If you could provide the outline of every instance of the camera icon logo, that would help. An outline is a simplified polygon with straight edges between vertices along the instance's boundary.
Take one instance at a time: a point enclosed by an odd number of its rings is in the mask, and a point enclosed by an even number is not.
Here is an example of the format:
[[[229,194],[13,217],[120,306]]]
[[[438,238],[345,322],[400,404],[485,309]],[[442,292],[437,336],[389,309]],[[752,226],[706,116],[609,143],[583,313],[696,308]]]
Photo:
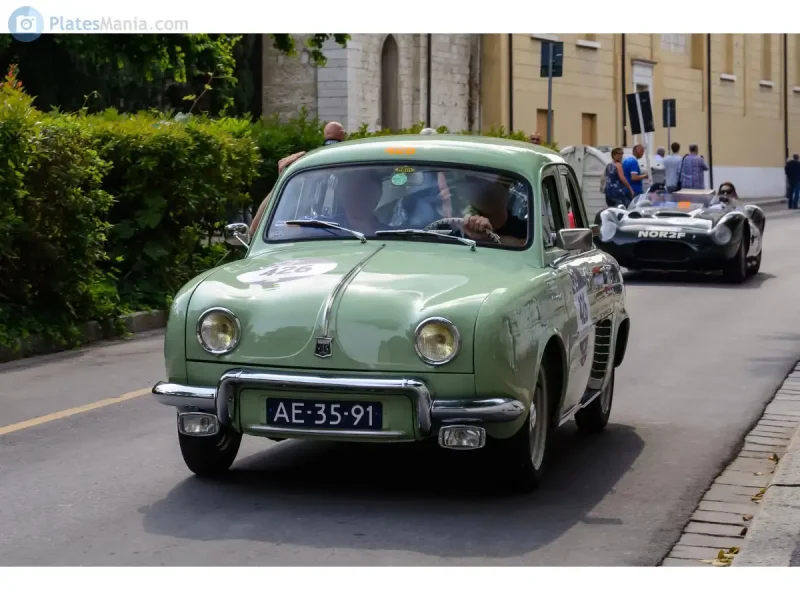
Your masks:
[[[19,41],[28,42],[35,40],[40,36],[43,30],[44,21],[42,15],[35,9],[29,6],[25,6],[19,8],[12,13],[9,19],[9,30],[14,38]]]

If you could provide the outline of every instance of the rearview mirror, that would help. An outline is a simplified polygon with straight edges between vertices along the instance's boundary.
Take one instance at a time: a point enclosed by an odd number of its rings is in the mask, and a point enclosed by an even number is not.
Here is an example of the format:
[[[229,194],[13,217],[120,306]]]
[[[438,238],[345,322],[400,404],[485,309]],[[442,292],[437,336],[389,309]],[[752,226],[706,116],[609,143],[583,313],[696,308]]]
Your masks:
[[[249,226],[244,223],[233,223],[235,224],[230,224],[225,227],[225,239],[228,244],[232,246],[243,246],[249,249],[250,239]]]
[[[593,230],[588,228],[573,228],[569,229],[560,229],[557,234],[556,245],[560,248],[569,251],[575,250],[582,251],[587,251],[593,249]]]

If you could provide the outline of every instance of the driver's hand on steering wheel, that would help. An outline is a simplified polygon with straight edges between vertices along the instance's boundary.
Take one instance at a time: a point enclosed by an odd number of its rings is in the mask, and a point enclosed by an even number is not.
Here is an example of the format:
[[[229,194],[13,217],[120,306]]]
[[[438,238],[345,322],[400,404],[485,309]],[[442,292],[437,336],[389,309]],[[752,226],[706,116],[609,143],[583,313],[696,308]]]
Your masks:
[[[472,215],[464,220],[463,228],[465,233],[470,237],[474,239],[489,239],[485,232],[492,231],[491,223],[487,218],[477,215]]]

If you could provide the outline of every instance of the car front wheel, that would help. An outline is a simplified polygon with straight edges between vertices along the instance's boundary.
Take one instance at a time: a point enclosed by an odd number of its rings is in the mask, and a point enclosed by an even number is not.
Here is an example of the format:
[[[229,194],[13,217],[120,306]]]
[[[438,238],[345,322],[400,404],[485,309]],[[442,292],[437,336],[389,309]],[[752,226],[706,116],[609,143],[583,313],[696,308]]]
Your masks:
[[[727,282],[734,283],[742,283],[747,277],[747,265],[745,245],[744,241],[742,241],[735,256],[730,259],[723,269],[723,277]]]
[[[515,435],[501,444],[502,457],[508,482],[517,490],[523,492],[532,492],[540,486],[547,461],[550,438],[554,428],[550,413],[550,405],[545,366],[541,365],[530,410],[523,425]]]
[[[210,478],[219,476],[228,471],[237,456],[241,442],[242,435],[231,428],[225,427],[217,434],[213,436],[203,437],[189,436],[178,432],[179,444],[184,461],[187,467],[199,477]]]

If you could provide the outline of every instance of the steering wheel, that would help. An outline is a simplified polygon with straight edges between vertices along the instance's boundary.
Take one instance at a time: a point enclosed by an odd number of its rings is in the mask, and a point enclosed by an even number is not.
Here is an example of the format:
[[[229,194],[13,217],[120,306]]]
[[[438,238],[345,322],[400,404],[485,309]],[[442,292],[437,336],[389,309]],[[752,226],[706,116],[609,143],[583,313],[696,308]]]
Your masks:
[[[458,229],[461,234],[464,238],[463,227],[465,219],[461,218],[442,218],[444,219],[439,219],[429,224],[422,229],[426,231],[436,229],[441,225],[447,225]],[[491,231],[485,231],[486,235],[493,241],[498,244],[502,243],[498,235]]]

